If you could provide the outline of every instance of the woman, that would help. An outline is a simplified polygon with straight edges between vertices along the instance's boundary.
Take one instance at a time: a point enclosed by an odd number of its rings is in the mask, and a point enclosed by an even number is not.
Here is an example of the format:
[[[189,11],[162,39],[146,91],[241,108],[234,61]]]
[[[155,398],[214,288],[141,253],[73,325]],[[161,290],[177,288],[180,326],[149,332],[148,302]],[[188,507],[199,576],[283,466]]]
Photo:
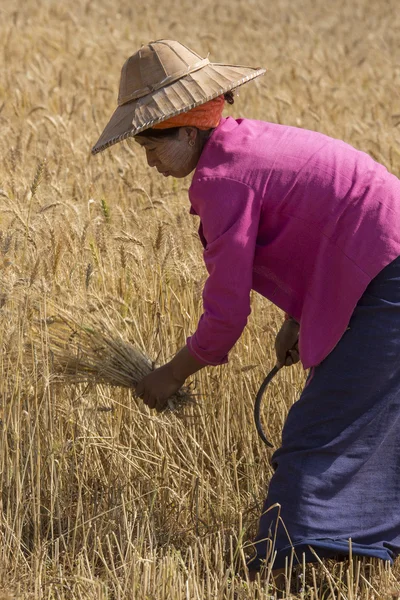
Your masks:
[[[370,157],[343,142],[312,131],[246,119],[221,118],[225,100],[232,101],[229,91],[264,73],[264,69],[212,64],[177,42],[161,40],[143,47],[125,62],[121,76],[118,107],[93,150],[93,154],[131,135],[145,149],[148,163],[165,176],[184,177],[195,171],[189,192],[192,213],[200,216],[199,234],[205,249],[204,257],[209,276],[204,288],[204,312],[194,333],[171,361],[140,381],[136,391],[148,406],[162,411],[169,396],[176,392],[188,377],[205,366],[222,364],[243,330],[250,312],[250,292],[253,288],[289,314],[276,339],[277,363],[288,365],[298,361],[297,340],[303,366],[311,371],[304,391],[290,411],[283,432],[282,445],[272,457],[275,469],[262,515],[250,569],[255,573],[270,556],[273,543],[276,554],[274,569],[282,568],[293,549],[296,560],[313,560],[315,551],[322,557],[347,555],[351,537],[353,554],[392,561],[400,552],[400,453],[396,450],[400,428],[400,181]]]

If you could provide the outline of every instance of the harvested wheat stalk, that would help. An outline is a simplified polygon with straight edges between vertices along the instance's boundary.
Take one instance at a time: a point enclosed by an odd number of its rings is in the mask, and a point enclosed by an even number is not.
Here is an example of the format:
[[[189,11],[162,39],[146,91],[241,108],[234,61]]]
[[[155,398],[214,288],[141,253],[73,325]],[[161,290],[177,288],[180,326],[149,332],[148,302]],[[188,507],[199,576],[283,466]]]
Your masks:
[[[32,339],[33,345],[36,349],[45,342],[50,358],[49,365],[53,375],[57,381],[71,384],[94,383],[127,388],[133,391],[138,382],[155,368],[154,363],[139,350],[121,337],[111,334],[109,326],[102,322],[91,323],[86,325],[80,324],[71,316],[62,313],[61,317],[46,319],[45,327],[36,327],[32,332]],[[168,400],[168,407],[173,410],[195,401],[187,388],[183,388]]]

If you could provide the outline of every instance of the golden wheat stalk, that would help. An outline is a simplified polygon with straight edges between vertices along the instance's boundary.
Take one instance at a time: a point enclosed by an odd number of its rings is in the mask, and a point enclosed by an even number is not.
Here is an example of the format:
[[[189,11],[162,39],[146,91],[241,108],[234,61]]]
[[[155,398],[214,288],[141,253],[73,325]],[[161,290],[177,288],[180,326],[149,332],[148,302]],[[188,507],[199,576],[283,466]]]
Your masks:
[[[46,319],[32,328],[30,349],[38,356],[39,347],[43,347],[44,339],[48,354],[48,362],[51,373],[55,380],[67,384],[80,384],[84,383],[101,384],[118,387],[128,388],[134,392],[137,383],[155,368],[155,364],[141,351],[118,335],[111,332],[110,324],[100,320],[93,321],[89,318],[80,322],[64,311],[57,316]],[[180,390],[168,400],[168,408],[174,410],[194,401],[193,396],[186,387]]]

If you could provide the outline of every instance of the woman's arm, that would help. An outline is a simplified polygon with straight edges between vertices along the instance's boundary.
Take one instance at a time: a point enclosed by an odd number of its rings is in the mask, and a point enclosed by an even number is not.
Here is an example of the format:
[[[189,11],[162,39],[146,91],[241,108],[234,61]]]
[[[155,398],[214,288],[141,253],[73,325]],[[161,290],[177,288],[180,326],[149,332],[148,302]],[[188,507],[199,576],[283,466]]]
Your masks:
[[[209,275],[203,290],[203,313],[198,324],[196,332],[187,340],[189,351],[200,361],[214,366],[227,362],[228,353],[239,338],[246,324],[251,311],[250,302],[250,294],[253,283],[253,268],[262,204],[262,199],[252,188],[239,181],[221,177],[203,177],[192,184],[190,196],[200,217],[206,245],[204,252],[204,260]]]
[[[168,398],[182,386],[186,378],[207,365],[218,365],[227,362],[228,353],[242,333],[250,313],[250,293],[252,286],[254,257],[261,209],[261,202],[252,189],[245,184],[234,180],[221,178],[205,178],[196,184],[195,192],[200,200],[196,207],[196,211],[200,217],[206,243],[204,258],[209,275],[203,291],[203,312],[195,333],[187,341],[187,346],[181,349],[171,361],[147,376],[138,385],[136,391],[148,406],[160,410],[165,406]]]

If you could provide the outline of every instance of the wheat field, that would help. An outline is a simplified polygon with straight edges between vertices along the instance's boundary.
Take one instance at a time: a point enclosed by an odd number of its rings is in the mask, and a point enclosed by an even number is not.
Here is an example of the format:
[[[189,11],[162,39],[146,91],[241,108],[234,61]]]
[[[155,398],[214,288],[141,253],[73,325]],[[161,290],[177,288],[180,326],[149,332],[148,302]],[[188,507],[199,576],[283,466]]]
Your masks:
[[[2,347],[0,381],[0,599],[195,600],[271,599],[277,597],[271,580],[249,583],[244,566],[272,472],[269,460],[271,453],[257,437],[252,414],[254,398],[262,379],[274,364],[273,340],[282,320],[282,313],[260,296],[252,296],[252,314],[245,332],[231,353],[229,365],[204,370],[189,382],[196,401],[180,413],[153,414],[127,389],[92,384],[66,385],[54,378],[48,325],[60,309],[99,322],[160,364],[171,358],[195,329],[202,308],[201,293],[206,276],[195,218],[189,215],[188,180],[165,179],[146,166],[143,152],[129,139],[93,158],[89,152],[116,105],[120,68],[127,57],[150,39],[175,38],[214,61],[266,67],[269,73],[240,89],[229,114],[304,127],[346,140],[400,175],[400,15],[396,0],[331,0],[276,0],[164,1],[1,0],[0,7],[0,263],[0,333]],[[297,591],[292,591],[288,580],[286,598],[351,600],[394,599],[400,597],[400,570],[354,560],[348,564],[316,564],[295,574]],[[299,365],[279,373],[266,394],[262,420],[276,448],[287,411],[302,390],[305,374]],[[32,347],[32,329],[39,331],[39,343]]]

